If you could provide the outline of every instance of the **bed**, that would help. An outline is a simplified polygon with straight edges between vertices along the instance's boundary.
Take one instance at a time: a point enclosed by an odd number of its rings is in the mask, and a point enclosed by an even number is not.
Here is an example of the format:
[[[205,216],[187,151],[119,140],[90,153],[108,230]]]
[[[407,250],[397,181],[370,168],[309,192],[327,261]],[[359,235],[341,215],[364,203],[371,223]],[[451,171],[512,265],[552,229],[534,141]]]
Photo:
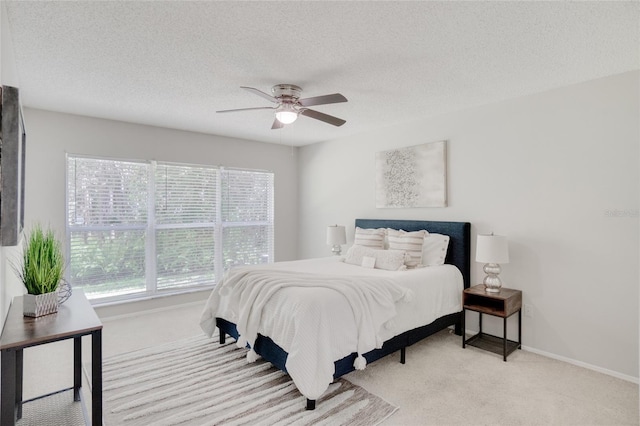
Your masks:
[[[251,299],[251,303],[262,306],[255,318],[238,316],[234,298],[227,288],[232,280],[229,276],[212,292],[202,317],[201,326],[209,336],[217,326],[220,332],[220,343],[224,343],[227,335],[236,339],[238,345],[250,347],[248,358],[260,356],[291,376],[299,390],[307,399],[307,409],[314,409],[316,400],[331,381],[358,368],[359,369],[391,353],[400,351],[400,362],[405,363],[407,347],[447,327],[454,326],[456,334],[461,334],[461,289],[470,286],[470,224],[466,222],[448,222],[401,220],[356,219],[354,226],[365,229],[388,228],[410,232],[424,229],[431,233],[448,235],[450,239],[444,265],[420,270],[389,273],[345,264],[336,256],[323,259],[277,263],[257,268],[243,268],[234,275],[256,275],[261,282],[271,280],[272,275],[287,279],[295,273],[300,283],[289,287],[278,282],[276,290],[266,299]],[[352,276],[344,279],[360,280],[355,287],[376,283],[376,279],[386,284],[388,277],[402,276],[395,289],[402,289],[402,294],[396,292],[393,306],[399,306],[397,316],[374,317],[374,324],[384,324],[374,339],[354,321],[355,311],[354,304],[331,288],[304,287],[312,285],[315,278],[320,281],[324,270]],[[454,297],[435,293],[431,296],[422,293],[448,287],[450,278],[458,281],[460,288],[453,291]],[[431,274],[439,284],[420,286],[421,274]],[[420,303],[433,306],[432,300],[444,300],[442,308],[420,310]],[[247,324],[259,320],[251,332],[240,334],[238,330],[248,330]],[[300,303],[296,297],[303,292],[313,296]],[[236,291],[236,298],[247,299],[249,291]],[[330,305],[331,315],[324,312],[324,305]],[[418,314],[409,316],[403,313],[412,309]],[[400,306],[405,301],[407,307]]]

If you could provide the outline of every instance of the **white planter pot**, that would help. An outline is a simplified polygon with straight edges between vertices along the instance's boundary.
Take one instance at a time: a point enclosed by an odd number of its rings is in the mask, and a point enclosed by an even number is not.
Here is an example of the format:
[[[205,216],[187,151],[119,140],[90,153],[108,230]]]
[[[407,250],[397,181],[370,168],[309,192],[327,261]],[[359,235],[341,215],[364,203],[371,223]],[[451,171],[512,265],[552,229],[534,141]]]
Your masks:
[[[26,294],[23,297],[23,315],[29,317],[38,317],[58,312],[58,291],[38,295]]]

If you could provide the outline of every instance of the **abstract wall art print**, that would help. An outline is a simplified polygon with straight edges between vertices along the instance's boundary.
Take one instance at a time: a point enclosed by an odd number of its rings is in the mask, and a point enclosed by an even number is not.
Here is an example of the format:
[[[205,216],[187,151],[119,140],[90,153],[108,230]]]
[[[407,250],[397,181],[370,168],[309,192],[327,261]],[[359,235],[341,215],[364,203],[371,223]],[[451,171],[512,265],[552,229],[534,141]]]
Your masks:
[[[26,136],[18,88],[3,85],[0,89],[0,97],[1,101],[0,108],[0,245],[5,246],[15,246],[19,244],[24,226],[25,163],[26,147]]]
[[[447,207],[446,166],[446,141],[438,141],[386,151],[376,153],[376,208],[406,208]]]

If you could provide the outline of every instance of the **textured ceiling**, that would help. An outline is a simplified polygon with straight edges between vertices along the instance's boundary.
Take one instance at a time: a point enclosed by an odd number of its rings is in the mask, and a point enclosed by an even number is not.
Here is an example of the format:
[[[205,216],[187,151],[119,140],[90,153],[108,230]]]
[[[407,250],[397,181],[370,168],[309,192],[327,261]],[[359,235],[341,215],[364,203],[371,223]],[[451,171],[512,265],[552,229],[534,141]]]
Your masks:
[[[297,146],[373,130],[389,125],[515,97],[640,68],[639,51],[640,2],[630,2],[254,2],[118,1],[38,2],[5,0],[23,105],[30,107]],[[276,83],[292,83],[303,87],[303,98],[339,92],[348,98],[348,103],[313,107],[319,111],[348,120],[339,128],[305,117],[283,130],[271,130],[273,112],[264,110],[216,115],[216,110],[272,105],[267,101],[238,87],[251,86],[266,92]]]

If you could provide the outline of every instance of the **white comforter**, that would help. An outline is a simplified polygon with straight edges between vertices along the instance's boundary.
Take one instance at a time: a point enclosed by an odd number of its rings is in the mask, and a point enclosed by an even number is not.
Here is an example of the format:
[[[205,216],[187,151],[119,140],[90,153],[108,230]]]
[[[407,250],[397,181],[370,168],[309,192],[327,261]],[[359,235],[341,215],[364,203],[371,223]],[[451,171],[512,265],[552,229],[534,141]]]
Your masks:
[[[354,352],[361,354],[380,346],[382,342],[405,331],[430,323],[437,318],[461,310],[462,276],[458,269],[450,265],[403,271],[386,271],[345,264],[338,256],[241,268],[231,271],[211,294],[201,318],[201,327],[209,336],[215,331],[215,318],[220,317],[237,324],[242,343],[247,342],[251,345],[258,333],[268,336],[288,353],[286,368],[301,393],[309,399],[317,399],[333,380],[334,362]],[[347,281],[372,287],[374,304],[355,302],[371,292],[362,293],[359,288],[348,287]],[[304,273],[305,281],[294,283],[292,272]],[[261,292],[256,291],[256,285],[261,288],[265,282],[272,282]],[[405,296],[410,293],[412,297],[408,303]],[[269,270],[276,274],[269,278]]]

